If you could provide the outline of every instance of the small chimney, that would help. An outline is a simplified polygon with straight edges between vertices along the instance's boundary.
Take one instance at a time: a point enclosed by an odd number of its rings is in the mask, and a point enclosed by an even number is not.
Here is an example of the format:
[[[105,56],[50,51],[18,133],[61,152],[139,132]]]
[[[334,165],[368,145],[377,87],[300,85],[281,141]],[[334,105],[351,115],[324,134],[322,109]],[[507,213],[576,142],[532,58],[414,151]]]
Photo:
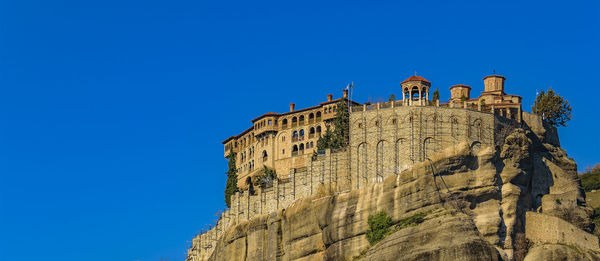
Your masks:
[[[348,89],[344,89],[343,92],[343,97],[344,99],[348,99]]]
[[[328,94],[327,97],[327,101],[332,101],[332,96],[333,98],[332,94]]]
[[[289,105],[290,109],[290,112],[293,112],[295,108],[295,104],[294,103],[290,103]]]

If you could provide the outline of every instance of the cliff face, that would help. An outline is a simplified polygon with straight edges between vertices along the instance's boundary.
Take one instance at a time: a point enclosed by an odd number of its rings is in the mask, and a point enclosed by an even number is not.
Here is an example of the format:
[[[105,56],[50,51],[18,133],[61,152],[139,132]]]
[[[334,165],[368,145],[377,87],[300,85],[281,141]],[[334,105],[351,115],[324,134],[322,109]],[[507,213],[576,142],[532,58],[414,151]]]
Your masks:
[[[318,194],[297,201],[287,208],[229,226],[215,245],[209,260],[471,260],[583,260],[600,260],[597,238],[584,232],[593,229],[588,217],[592,210],[585,203],[585,197],[577,178],[576,164],[559,146],[555,130],[543,126],[534,119],[529,119],[527,127],[503,129],[506,133],[496,146],[472,149],[466,144],[448,148],[432,156],[432,163],[425,162],[363,189],[340,193],[327,191],[323,185]],[[377,244],[371,246],[365,236],[368,216],[383,210],[387,212],[395,223],[415,214],[425,214],[423,222],[417,225],[397,229]],[[535,216],[536,229],[527,229],[528,216]],[[577,243],[582,238],[589,242]]]

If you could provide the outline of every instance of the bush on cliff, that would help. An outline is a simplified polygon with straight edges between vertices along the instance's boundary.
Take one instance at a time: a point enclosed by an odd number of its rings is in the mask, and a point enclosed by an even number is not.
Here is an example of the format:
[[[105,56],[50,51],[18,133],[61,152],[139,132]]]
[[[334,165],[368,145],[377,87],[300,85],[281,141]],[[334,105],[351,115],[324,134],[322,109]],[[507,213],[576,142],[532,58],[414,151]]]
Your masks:
[[[596,164],[595,166],[591,168],[587,168],[585,172],[580,176],[582,187],[586,192],[591,192],[589,191],[600,189],[600,164]]]
[[[384,211],[382,211],[373,215],[369,215],[368,220],[369,229],[366,233],[367,239],[372,246],[384,238],[388,233],[392,224],[392,218]]]
[[[262,175],[256,177],[254,184],[261,187],[261,188],[265,188],[272,187],[273,185],[274,180],[277,179],[277,175],[275,171],[276,170],[271,169],[266,166],[265,165],[263,170]]]

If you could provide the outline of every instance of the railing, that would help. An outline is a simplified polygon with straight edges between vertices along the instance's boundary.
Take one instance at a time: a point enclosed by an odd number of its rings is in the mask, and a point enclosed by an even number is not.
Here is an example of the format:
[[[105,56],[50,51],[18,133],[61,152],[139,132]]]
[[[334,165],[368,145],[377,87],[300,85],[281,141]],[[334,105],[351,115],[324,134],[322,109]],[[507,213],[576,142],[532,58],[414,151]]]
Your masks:
[[[322,117],[316,117],[315,120],[315,122],[321,121]]]
[[[316,135],[314,134],[310,134],[309,133],[308,138],[312,138]]]
[[[282,129],[286,129],[288,126],[288,124],[283,124],[281,125]]]
[[[314,118],[311,119],[310,117],[308,120],[308,124],[310,124],[314,123]]]
[[[384,108],[388,108],[392,107],[392,106],[391,102],[385,102],[383,103],[379,103],[379,107],[380,109]]]
[[[292,122],[291,128],[292,126],[292,128],[298,126],[297,122]]]
[[[293,156],[297,156],[298,155],[298,151],[293,151],[291,155]]]

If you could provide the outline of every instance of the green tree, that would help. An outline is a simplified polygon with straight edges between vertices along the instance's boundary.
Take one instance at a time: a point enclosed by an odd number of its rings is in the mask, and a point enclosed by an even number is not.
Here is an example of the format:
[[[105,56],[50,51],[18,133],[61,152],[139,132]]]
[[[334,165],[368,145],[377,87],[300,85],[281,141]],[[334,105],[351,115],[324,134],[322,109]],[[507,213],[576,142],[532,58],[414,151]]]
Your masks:
[[[434,101],[439,100],[440,98],[440,93],[438,89],[436,88],[437,89],[433,92],[432,99]]]
[[[465,95],[462,95],[461,98],[460,97],[462,103],[464,103],[467,99]]]
[[[536,114],[541,116],[545,121],[555,127],[562,126],[567,127],[566,123],[572,118],[571,110],[572,111],[571,107],[567,100],[562,97],[553,91],[550,87],[547,92],[542,91],[536,98],[532,107],[532,111]]]
[[[349,108],[347,102],[347,100],[343,99],[337,105],[337,110],[336,117],[333,121],[334,128],[332,132],[328,126],[325,134],[320,137],[317,142],[317,150],[334,149],[344,147],[349,144]]]
[[[232,207],[231,206],[231,196],[235,194],[238,190],[237,185],[237,176],[236,159],[236,155],[233,151],[233,149],[231,149],[229,154],[227,158],[228,158],[228,170],[226,173],[227,177],[225,191],[225,202],[228,208]]]
[[[395,95],[393,94],[391,94],[389,100],[390,101],[395,101],[396,99]]]

